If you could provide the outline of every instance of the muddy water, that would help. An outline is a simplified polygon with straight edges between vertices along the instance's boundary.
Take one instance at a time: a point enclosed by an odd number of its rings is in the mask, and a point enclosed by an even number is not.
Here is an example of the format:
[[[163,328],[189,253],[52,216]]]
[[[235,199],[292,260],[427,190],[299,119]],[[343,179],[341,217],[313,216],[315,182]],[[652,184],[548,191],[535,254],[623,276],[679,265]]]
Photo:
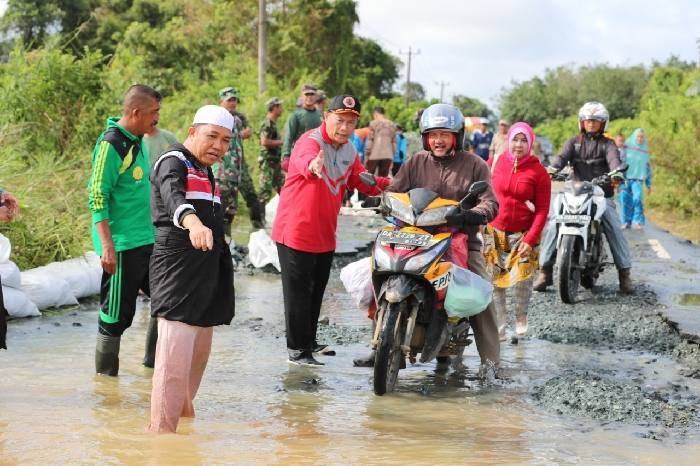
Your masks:
[[[182,419],[178,435],[155,436],[144,433],[148,418],[151,370],[141,367],[147,303],[141,303],[133,326],[123,337],[119,378],[93,376],[96,304],[51,317],[10,323],[10,351],[0,353],[0,464],[186,464],[281,463],[355,464],[360,463],[510,463],[553,464],[588,463],[617,464],[696,464],[700,450],[700,434],[693,428],[679,434],[672,432],[660,441],[643,438],[649,427],[576,418],[545,411],[533,402],[532,388],[566,369],[622,368],[637,377],[642,371],[648,385],[675,383],[689,385],[692,392],[700,393],[699,381],[680,377],[672,359],[642,353],[583,348],[531,339],[504,345],[505,381],[486,387],[474,376],[479,361],[472,346],[465,359],[466,373],[437,373],[433,364],[415,365],[400,373],[398,393],[380,398],[371,394],[371,372],[353,367],[351,361],[366,350],[367,321],[349,302],[334,271],[323,312],[331,322],[319,331],[339,351],[339,356],[322,358],[328,365],[319,369],[291,367],[286,363],[280,282],[277,275],[236,275],[237,315],[232,326],[216,328],[210,362],[196,401],[197,419]]]

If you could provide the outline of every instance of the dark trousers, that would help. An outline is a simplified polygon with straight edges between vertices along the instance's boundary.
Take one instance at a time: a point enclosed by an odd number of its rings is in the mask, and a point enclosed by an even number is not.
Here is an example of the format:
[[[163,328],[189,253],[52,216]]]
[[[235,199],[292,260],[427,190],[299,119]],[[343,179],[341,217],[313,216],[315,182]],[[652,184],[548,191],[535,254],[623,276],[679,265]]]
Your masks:
[[[101,306],[98,322],[98,332],[104,335],[116,337],[121,336],[126,329],[131,326],[135,312],[136,300],[140,289],[150,298],[149,275],[149,263],[153,248],[151,244],[124,251],[117,252],[117,266],[113,275],[103,272],[101,284],[100,300]]]
[[[293,350],[312,350],[316,345],[316,337],[317,325],[323,297],[329,276],[334,252],[314,253],[295,250],[277,242],[278,257],[280,261],[285,314],[287,348]]]
[[[392,159],[383,159],[381,160],[366,160],[365,166],[366,166],[368,172],[376,175],[385,177],[389,175],[390,168],[392,163]]]

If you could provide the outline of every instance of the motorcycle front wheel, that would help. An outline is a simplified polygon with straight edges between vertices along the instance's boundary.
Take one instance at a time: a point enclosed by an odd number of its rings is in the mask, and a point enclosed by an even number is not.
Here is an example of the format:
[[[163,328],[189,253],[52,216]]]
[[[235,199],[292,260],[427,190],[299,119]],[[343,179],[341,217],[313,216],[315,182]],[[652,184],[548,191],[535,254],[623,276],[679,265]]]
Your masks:
[[[560,297],[564,303],[571,304],[575,303],[581,279],[581,267],[579,263],[581,255],[581,241],[579,237],[566,235],[562,238],[562,242],[557,256],[558,268],[558,280]]]
[[[379,336],[379,340],[374,365],[374,377],[373,386],[375,394],[380,396],[393,390],[396,384],[401,363],[405,357],[401,349],[401,345],[404,339],[406,330],[406,320],[403,313],[399,311],[399,303],[390,303],[384,314],[382,326]]]

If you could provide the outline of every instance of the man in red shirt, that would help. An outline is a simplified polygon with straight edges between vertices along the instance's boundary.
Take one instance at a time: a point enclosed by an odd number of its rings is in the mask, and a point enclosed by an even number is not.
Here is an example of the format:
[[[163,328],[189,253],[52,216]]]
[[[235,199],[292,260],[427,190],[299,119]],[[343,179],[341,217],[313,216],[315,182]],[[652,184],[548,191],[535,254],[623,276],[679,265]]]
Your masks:
[[[372,187],[362,184],[359,174],[366,171],[349,139],[355,129],[360,113],[361,103],[351,95],[341,95],[333,98],[321,126],[306,132],[296,142],[289,161],[288,172],[280,197],[279,205],[271,236],[277,245],[281,268],[286,325],[287,345],[290,363],[315,366],[324,365],[313,358],[313,353],[327,352],[327,347],[316,342],[317,324],[324,292],[329,276],[334,251],[338,213],[346,190],[356,189],[370,195],[377,195],[390,183],[388,178],[377,177],[377,187]]]

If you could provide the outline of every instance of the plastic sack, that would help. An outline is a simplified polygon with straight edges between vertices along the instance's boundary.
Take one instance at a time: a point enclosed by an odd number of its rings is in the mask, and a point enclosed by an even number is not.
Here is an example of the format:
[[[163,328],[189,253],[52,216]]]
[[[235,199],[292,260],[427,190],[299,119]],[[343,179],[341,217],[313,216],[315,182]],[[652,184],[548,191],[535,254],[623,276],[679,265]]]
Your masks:
[[[374,298],[371,276],[371,258],[367,257],[351,263],[342,268],[340,272],[340,279],[348,293],[350,294],[360,310],[367,310]]]
[[[0,263],[0,278],[3,286],[6,286],[14,288],[20,288],[21,284],[21,278],[20,271],[16,264],[11,261],[7,261],[9,262]]]
[[[6,237],[0,233],[0,263],[4,263],[9,261],[11,250],[11,245],[10,240]]]
[[[80,257],[59,262],[54,262],[47,264],[44,268],[53,272],[67,282],[74,297],[79,298],[99,294],[101,285],[102,269],[99,256],[91,251]]]
[[[447,289],[444,306],[449,317],[469,317],[477,314],[486,309],[492,299],[493,285],[489,282],[468,269],[453,265],[451,273],[451,279]]]
[[[40,267],[21,272],[21,288],[26,294],[29,299],[40,309],[44,309],[50,307],[58,307],[66,305],[75,305],[79,303],[72,292],[68,282],[53,271],[44,267]]]
[[[21,317],[40,316],[41,314],[36,306],[27,296],[22,290],[4,286],[3,285],[2,290],[4,305],[10,316],[15,317]]]
[[[277,210],[279,202],[279,194],[276,194],[265,206],[265,216],[266,222],[271,226],[273,222],[276,215]]]
[[[248,246],[248,257],[252,265],[257,268],[261,268],[268,264],[272,264],[276,268],[277,272],[281,270],[277,249],[275,244],[268,235],[265,230],[261,229],[251,233]]]

